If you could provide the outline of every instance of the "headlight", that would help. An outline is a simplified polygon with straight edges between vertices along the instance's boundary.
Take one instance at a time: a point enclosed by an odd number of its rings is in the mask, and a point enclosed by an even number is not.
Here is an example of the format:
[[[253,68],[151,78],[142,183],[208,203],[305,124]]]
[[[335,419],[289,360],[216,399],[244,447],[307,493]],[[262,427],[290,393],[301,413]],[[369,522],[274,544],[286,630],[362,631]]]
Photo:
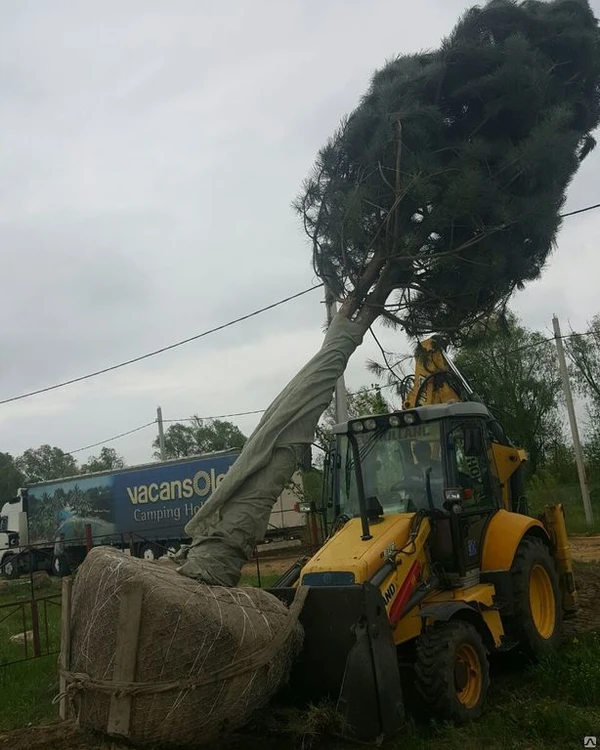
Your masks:
[[[416,423],[417,419],[416,415],[413,413],[408,412],[410,413],[405,414],[404,417],[404,423],[407,425],[412,425]]]
[[[377,425],[376,426],[376,421],[373,419],[368,419],[364,422],[364,426],[366,430],[375,430]]]
[[[362,422],[353,422],[351,426],[351,427],[354,432],[362,432],[364,428]]]
[[[389,425],[392,427],[396,427],[400,426],[401,421],[399,417],[394,415],[393,415],[389,417]]]

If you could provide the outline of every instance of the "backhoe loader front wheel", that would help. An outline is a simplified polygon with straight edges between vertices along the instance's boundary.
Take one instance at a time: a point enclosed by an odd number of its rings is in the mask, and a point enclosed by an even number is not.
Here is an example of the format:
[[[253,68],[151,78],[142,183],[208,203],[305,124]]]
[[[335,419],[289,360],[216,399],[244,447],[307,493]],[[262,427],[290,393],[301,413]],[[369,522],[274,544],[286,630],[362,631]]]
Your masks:
[[[460,724],[477,718],[481,715],[489,684],[489,666],[486,651],[478,631],[472,624],[459,620],[451,620],[447,622],[438,622],[417,639],[417,656],[415,666],[416,688],[428,713],[436,718],[452,720]]]
[[[562,629],[562,607],[559,578],[551,554],[542,540],[534,538],[524,538],[518,548],[511,568],[514,600],[514,614],[507,628],[519,643],[527,655],[535,659],[540,659],[552,652],[560,645]]]

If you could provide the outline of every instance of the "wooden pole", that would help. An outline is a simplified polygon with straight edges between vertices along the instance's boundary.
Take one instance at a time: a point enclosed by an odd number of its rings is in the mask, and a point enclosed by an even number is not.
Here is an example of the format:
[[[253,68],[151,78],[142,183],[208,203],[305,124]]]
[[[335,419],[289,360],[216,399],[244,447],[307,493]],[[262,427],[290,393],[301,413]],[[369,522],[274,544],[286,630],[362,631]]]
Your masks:
[[[119,611],[115,655],[112,679],[116,682],[134,682],[137,658],[139,630],[141,619],[143,591],[140,585],[130,584],[123,587]],[[107,734],[114,735],[129,736],[132,695],[114,693],[111,697],[107,727]]]
[[[557,317],[553,315],[553,325],[559,364],[571,430],[575,457],[585,514],[586,522],[589,526],[593,525],[594,520],[584,462],[570,385],[569,377],[564,350],[559,321]]]
[[[163,420],[161,407],[159,406],[157,409],[157,423],[158,427],[159,447],[162,462],[167,460],[165,440]]]
[[[67,717],[67,702],[65,694],[67,683],[64,673],[69,671],[71,661],[70,657],[71,641],[71,602],[72,582],[70,578],[66,577],[62,579],[61,614],[61,642],[59,660],[59,668],[61,673],[59,679],[59,693],[61,697],[59,704],[59,713],[60,719],[65,720]]]

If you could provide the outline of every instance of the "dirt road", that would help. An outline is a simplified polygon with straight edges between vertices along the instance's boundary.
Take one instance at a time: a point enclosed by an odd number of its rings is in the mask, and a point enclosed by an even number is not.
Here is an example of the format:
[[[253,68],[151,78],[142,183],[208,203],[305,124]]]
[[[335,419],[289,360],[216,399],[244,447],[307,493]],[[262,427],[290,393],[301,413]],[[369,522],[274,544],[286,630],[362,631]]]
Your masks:
[[[583,562],[600,562],[600,535],[594,536],[583,536],[571,537],[570,541],[573,557],[576,561]]]

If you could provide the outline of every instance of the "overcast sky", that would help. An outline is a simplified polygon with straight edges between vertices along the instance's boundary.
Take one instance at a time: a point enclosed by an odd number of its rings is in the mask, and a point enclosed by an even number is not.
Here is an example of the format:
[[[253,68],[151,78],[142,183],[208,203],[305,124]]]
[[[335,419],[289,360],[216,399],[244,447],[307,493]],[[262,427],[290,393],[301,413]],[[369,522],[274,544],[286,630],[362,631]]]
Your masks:
[[[211,3],[201,0],[109,0],[81,3],[0,0],[0,241],[2,250],[0,352],[0,399],[75,377],[182,339],[316,284],[308,245],[290,206],[320,147],[365,90],[373,71],[394,55],[436,46],[469,3],[458,0],[325,0],[263,0]],[[16,454],[46,442],[71,451],[153,420],[158,403],[166,418],[215,415],[264,408],[321,343],[324,311],[319,290],[275,310],[172,352],[64,389],[0,407],[0,450]],[[529,326],[548,331],[555,311],[565,327],[582,328],[599,309],[597,243],[600,211],[567,219],[543,278],[515,298],[513,306]],[[600,202],[600,148],[588,158],[569,191],[568,210]],[[150,459],[153,427],[111,444],[132,464]],[[369,339],[352,358],[346,377],[350,389],[373,382],[363,363],[378,352]],[[401,335],[381,332],[386,346],[397,351],[408,347]],[[248,434],[259,417],[232,419]]]

